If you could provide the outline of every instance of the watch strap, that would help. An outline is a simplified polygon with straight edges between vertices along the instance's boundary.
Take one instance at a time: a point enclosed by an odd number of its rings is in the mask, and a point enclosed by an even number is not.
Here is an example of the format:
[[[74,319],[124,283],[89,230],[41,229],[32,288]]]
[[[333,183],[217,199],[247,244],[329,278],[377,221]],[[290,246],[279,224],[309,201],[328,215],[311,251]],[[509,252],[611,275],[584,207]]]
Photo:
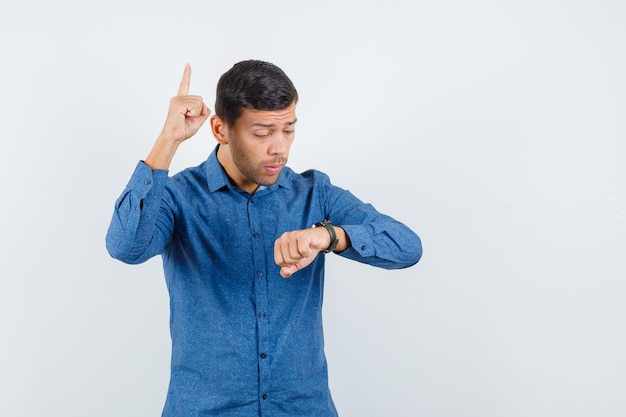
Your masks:
[[[333,251],[336,247],[339,241],[336,236],[336,233],[332,224],[329,220],[325,219],[325,220],[315,223],[312,227],[325,227],[330,235],[330,243],[327,249],[322,252],[328,253]]]

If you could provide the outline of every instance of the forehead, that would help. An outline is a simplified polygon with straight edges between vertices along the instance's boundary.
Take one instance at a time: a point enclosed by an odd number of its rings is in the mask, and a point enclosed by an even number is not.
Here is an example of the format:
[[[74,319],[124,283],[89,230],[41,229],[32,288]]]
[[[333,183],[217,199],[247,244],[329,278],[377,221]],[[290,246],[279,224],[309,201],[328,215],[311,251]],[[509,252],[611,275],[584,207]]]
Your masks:
[[[239,118],[236,120],[235,125],[245,128],[258,126],[263,127],[280,127],[293,124],[296,122],[296,105],[292,103],[289,107],[285,109],[268,111],[244,108]]]

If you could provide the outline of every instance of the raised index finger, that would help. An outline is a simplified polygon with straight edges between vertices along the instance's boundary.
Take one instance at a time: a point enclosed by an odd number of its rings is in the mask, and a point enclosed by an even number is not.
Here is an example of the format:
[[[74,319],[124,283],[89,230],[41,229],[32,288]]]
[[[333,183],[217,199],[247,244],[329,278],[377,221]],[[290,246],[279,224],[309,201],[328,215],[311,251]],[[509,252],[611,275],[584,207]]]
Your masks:
[[[190,64],[186,64],[185,67],[182,80],[181,81],[178,91],[177,96],[187,96],[189,92],[191,73],[191,69]]]

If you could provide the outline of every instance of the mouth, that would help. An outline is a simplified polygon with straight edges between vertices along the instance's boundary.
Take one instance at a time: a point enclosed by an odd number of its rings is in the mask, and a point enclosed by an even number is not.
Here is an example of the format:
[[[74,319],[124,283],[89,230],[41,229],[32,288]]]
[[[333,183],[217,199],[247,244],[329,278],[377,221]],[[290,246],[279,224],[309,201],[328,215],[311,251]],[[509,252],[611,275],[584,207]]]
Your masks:
[[[279,174],[283,167],[283,164],[275,164],[271,165],[267,165],[265,166],[264,167],[265,172],[271,175],[275,175]]]

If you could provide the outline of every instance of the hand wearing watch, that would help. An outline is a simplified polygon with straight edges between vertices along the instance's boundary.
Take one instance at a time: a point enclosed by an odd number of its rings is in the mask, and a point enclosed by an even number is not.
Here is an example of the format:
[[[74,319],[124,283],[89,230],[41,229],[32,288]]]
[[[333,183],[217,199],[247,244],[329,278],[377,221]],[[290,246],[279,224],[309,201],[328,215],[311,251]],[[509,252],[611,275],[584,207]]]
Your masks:
[[[313,228],[320,227],[325,227],[330,235],[330,243],[327,249],[322,252],[326,254],[333,251],[336,247],[339,242],[336,235],[334,228],[329,220],[325,219],[325,220],[316,223],[312,226]]]

